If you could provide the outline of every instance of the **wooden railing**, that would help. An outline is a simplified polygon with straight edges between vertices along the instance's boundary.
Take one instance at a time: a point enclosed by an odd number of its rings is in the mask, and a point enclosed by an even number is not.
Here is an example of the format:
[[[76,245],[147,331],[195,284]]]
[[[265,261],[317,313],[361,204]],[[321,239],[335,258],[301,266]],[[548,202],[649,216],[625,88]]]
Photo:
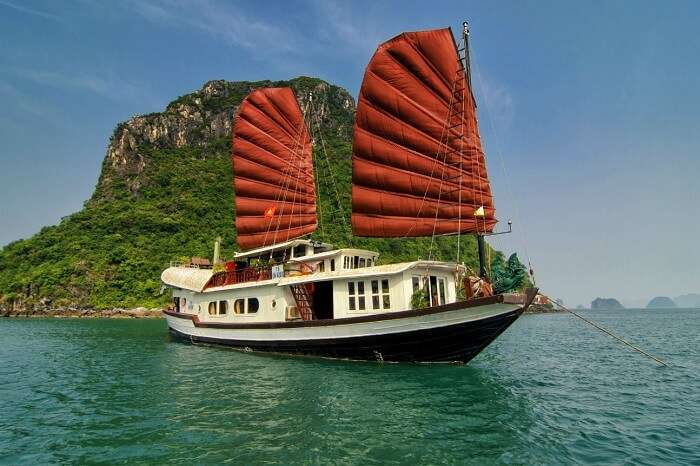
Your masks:
[[[250,267],[241,270],[225,271],[220,272],[213,275],[205,287],[205,289],[215,287],[230,285],[247,282],[267,280],[271,279],[272,275],[272,267]]]

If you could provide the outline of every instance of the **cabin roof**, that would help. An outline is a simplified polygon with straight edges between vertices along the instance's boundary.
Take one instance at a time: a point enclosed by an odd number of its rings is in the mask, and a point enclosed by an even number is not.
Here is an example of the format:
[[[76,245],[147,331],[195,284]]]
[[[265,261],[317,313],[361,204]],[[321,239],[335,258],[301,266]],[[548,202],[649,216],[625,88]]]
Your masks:
[[[327,248],[333,248],[333,245],[326,243],[320,243],[305,239],[296,239],[285,242],[236,253],[234,256],[235,259],[240,259],[259,256],[265,253],[269,253],[280,250],[297,246],[301,244],[319,246]]]
[[[325,259],[331,257],[336,257],[343,254],[348,255],[358,255],[378,257],[379,253],[370,250],[347,248],[335,249],[318,253],[306,255],[301,257],[288,259],[291,262],[312,262],[315,260]]]
[[[207,288],[206,293],[234,289],[239,289],[267,285],[287,286],[292,284],[307,283],[340,279],[349,279],[379,277],[396,274],[412,269],[416,269],[422,274],[421,268],[440,269],[447,272],[455,270],[456,264],[447,262],[421,260],[417,261],[390,264],[353,269],[322,272],[260,281],[254,281],[216,287]],[[214,273],[211,269],[201,269],[189,267],[170,267],[162,272],[161,277],[162,282],[168,286],[199,292],[205,292],[204,288]]]
[[[441,269],[445,271],[454,271],[456,264],[452,263],[435,261],[414,261],[408,262],[390,264],[361,268],[346,270],[329,271],[291,277],[287,277],[280,279],[278,286],[284,286],[292,284],[304,283],[347,278],[362,278],[391,275],[403,272],[410,269],[418,269],[422,268]]]
[[[161,277],[161,281],[165,284],[169,286],[198,292],[202,292],[205,286],[213,274],[212,269],[203,269],[191,267],[169,267],[162,272]]]

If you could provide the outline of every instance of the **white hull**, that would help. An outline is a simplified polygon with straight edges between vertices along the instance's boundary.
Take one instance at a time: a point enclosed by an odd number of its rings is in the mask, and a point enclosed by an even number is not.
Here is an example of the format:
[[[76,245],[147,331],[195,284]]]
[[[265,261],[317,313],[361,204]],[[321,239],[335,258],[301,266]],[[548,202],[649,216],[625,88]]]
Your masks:
[[[195,315],[167,312],[166,316],[171,333],[195,342],[206,342],[226,345],[252,350],[311,354],[352,359],[373,359],[405,361],[468,361],[504,330],[522,313],[526,306],[523,302],[515,303],[505,302],[502,295],[469,301],[464,301],[417,311],[408,311],[357,318],[260,324],[225,324],[202,322]]]

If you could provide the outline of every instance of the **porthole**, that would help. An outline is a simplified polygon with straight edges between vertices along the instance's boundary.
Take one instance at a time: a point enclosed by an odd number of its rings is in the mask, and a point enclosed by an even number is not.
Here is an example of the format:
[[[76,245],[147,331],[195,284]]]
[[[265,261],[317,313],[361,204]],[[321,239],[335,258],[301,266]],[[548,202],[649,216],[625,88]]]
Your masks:
[[[276,306],[276,300],[273,299],[271,303],[271,307],[274,309]]]

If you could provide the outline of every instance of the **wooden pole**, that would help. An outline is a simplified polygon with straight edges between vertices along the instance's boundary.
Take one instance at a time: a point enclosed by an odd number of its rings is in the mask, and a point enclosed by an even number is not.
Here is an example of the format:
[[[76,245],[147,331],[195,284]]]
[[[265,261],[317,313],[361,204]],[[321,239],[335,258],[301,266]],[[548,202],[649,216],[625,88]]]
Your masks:
[[[479,261],[479,276],[484,279],[487,275],[486,269],[485,248],[485,241],[483,235],[477,234],[478,257]]]

